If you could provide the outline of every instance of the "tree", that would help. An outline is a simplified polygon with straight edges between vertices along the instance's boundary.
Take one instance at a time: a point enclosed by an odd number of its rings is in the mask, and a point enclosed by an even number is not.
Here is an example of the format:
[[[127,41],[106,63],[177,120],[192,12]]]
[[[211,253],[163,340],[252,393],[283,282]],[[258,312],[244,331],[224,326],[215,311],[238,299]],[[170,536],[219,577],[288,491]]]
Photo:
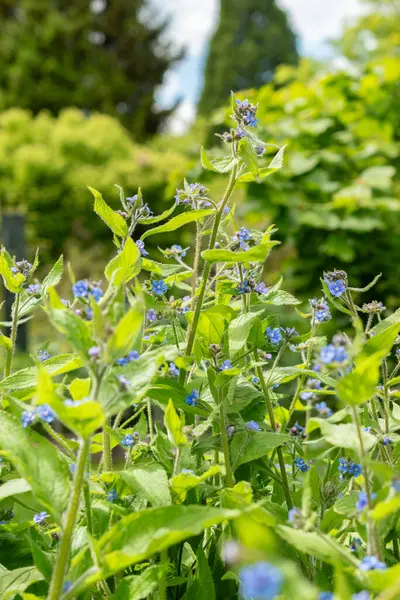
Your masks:
[[[144,19],[143,14],[148,8],[147,0],[0,0],[0,28],[2,33],[0,43],[0,110],[15,107],[27,108],[36,113],[45,108],[55,115],[66,106],[74,106],[87,111],[99,111],[115,116],[139,139],[156,132],[166,114],[156,111],[154,99],[155,90],[162,82],[164,73],[178,57],[177,53],[173,54],[169,45],[160,40],[167,22],[153,24],[155,17]]]
[[[205,70],[205,81],[198,107],[199,114],[205,115],[215,108],[223,105],[231,90],[235,91],[255,87],[259,87],[272,79],[276,67],[282,63],[293,64],[297,62],[296,38],[287,21],[286,13],[277,6],[274,0],[221,0],[219,24],[211,42]]]

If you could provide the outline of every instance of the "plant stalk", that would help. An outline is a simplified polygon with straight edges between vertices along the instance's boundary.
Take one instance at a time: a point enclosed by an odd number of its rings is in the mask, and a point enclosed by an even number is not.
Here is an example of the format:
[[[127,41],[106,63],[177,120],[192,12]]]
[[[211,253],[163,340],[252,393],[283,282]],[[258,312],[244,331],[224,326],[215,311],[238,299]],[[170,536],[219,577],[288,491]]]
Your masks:
[[[53,573],[49,591],[48,600],[60,600],[63,582],[70,551],[71,540],[77,516],[84,479],[85,470],[90,448],[90,440],[81,440],[76,469],[71,496],[66,515],[65,527],[64,527]]]
[[[230,459],[228,439],[227,435],[225,417],[223,406],[221,402],[220,409],[220,433],[222,442],[224,457],[225,466],[226,474],[226,487],[233,487],[233,477],[231,464]]]
[[[10,339],[11,341],[11,347],[6,353],[6,358],[4,370],[4,379],[10,375],[11,371],[12,362],[15,350],[17,336],[18,326],[18,315],[20,299],[20,295],[18,292],[15,296],[14,308],[14,312],[12,320]]]

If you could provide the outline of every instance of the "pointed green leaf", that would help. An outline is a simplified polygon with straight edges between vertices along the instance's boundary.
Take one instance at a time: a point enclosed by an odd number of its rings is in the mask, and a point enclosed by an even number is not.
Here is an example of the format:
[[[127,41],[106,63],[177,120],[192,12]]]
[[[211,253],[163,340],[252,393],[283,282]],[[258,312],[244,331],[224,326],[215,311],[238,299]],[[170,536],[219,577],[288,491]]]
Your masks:
[[[187,441],[186,437],[182,431],[182,422],[175,409],[172,401],[170,398],[164,417],[164,422],[167,429],[168,435],[170,441],[174,446],[178,448],[185,445]]]
[[[215,213],[214,209],[199,209],[182,213],[174,217],[169,221],[163,225],[147,230],[141,237],[142,240],[152,235],[170,232],[174,231],[187,224],[192,222],[199,221]]]
[[[146,499],[147,498],[153,507],[168,506],[172,504],[172,501],[169,486],[168,478],[166,472],[161,465],[154,463],[146,465],[140,465],[128,470],[119,472],[121,477],[132,490],[137,492],[138,488]]]
[[[17,495],[31,491],[31,486],[26,480],[21,478],[9,480],[0,485],[0,501],[8,497],[12,496]]]
[[[202,258],[207,261],[214,263],[215,262],[232,262],[237,263],[260,262],[264,262],[269,254],[271,248],[281,243],[277,241],[269,241],[253,247],[248,250],[242,251],[236,251],[220,249],[216,249],[206,250],[201,253]]]
[[[175,202],[172,207],[160,214],[155,216],[143,218],[140,218],[138,222],[142,224],[148,225],[157,223],[168,218],[172,215],[175,210],[177,206],[177,203]]]
[[[162,578],[165,577],[165,568],[161,565],[153,565],[143,570],[140,575],[124,577],[119,584],[115,593],[112,597],[112,600],[145,600],[151,597],[152,593],[156,591]]]
[[[42,283],[41,290],[41,294],[44,296],[50,288],[55,287],[60,281],[62,276],[63,270],[63,255],[61,255],[57,262],[54,265],[51,270],[48,274],[44,279]]]
[[[141,258],[139,249],[131,238],[128,238],[121,252],[109,262],[105,269],[105,274],[107,278],[113,285],[117,287],[129,281],[139,273],[141,268]]]
[[[107,344],[107,350],[110,356],[114,360],[123,357],[131,350],[132,350],[135,342],[141,334],[143,317],[143,305],[137,300],[136,304],[125,314],[116,327]]]
[[[101,193],[94,189],[88,186],[95,199],[94,206],[94,210],[113,232],[116,235],[120,237],[126,237],[128,233],[128,227],[126,222],[121,215],[110,208],[104,200]]]

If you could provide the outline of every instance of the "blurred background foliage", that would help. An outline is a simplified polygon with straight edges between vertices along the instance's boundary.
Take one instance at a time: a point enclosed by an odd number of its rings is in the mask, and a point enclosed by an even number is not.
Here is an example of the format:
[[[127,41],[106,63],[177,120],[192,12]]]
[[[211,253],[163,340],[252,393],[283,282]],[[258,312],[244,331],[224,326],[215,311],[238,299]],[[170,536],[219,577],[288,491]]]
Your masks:
[[[384,273],[377,293],[391,306],[399,302],[400,288],[396,267],[400,251],[400,202],[397,170],[399,159],[399,79],[400,69],[398,21],[400,16],[398,6],[389,0],[371,0],[371,12],[347,29],[335,44],[343,58],[337,66],[303,60],[297,65],[292,32],[287,33],[287,52],[282,52],[281,58],[294,64],[279,66],[275,60],[263,86],[239,94],[259,103],[260,137],[269,143],[288,144],[284,170],[260,184],[241,185],[237,191],[234,224],[258,227],[275,222],[279,227],[278,239],[283,243],[268,261],[266,281],[273,282],[282,271],[286,288],[306,299],[320,290],[319,277],[324,269],[345,268],[353,285],[365,285],[378,272]],[[226,107],[201,113],[190,131],[180,137],[154,132],[160,125],[135,129],[136,112],[118,113],[116,96],[80,111],[86,101],[74,95],[77,84],[59,94],[64,106],[38,104],[34,98],[41,90],[31,90],[32,99],[26,98],[22,86],[24,65],[4,63],[4,58],[19,38],[28,44],[25,24],[19,32],[13,1],[0,0],[0,23],[11,28],[1,43],[0,108],[14,107],[0,112],[0,198],[2,212],[19,210],[26,213],[30,254],[40,245],[42,261],[46,265],[64,251],[81,277],[100,272],[112,248],[107,232],[92,214],[92,202],[87,184],[99,189],[110,204],[118,207],[117,183],[124,187],[127,195],[133,195],[140,185],[151,208],[158,213],[172,203],[176,187],[181,187],[184,176],[190,181],[201,180],[217,199],[225,183],[225,178],[206,173],[200,168],[199,147],[205,141],[213,156],[228,152],[214,135],[230,125]],[[143,62],[143,72],[122,87],[133,99],[137,85],[149,90],[148,115],[138,120],[154,119],[155,80]],[[242,59],[249,73],[256,72],[260,54],[242,45]],[[221,12],[220,27],[239,27],[239,21],[231,17],[223,22],[226,11],[241,10],[249,4],[237,1]],[[191,229],[169,238],[155,239],[154,244],[191,243]],[[211,84],[216,41],[214,37],[206,67],[205,91]],[[75,5],[87,10],[87,3],[76,0],[59,6],[56,22]],[[47,0],[18,2],[32,16],[34,6],[46,10]],[[92,72],[111,88],[115,75],[107,68],[107,72]],[[102,43],[93,50],[107,54],[108,33]],[[278,24],[288,28],[284,14],[279,11]],[[88,58],[99,66],[108,63],[94,57]],[[121,15],[129,4],[118,0]],[[174,61],[173,51],[166,47],[164,54]],[[46,50],[45,38],[37,43]],[[133,2],[138,11],[144,2]],[[61,71],[64,64],[55,57]],[[71,57],[70,66],[79,69]],[[249,79],[247,85],[259,84]],[[131,102],[118,97],[118,102]]]

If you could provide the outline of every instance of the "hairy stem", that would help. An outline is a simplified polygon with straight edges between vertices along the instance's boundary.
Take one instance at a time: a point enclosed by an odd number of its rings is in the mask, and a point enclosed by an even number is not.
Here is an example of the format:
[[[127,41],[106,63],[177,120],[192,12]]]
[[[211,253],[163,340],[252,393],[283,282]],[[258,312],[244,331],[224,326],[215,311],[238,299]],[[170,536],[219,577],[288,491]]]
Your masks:
[[[231,464],[230,459],[228,439],[227,435],[225,417],[223,405],[221,402],[220,409],[220,432],[222,443],[224,456],[226,475],[226,487],[233,487],[233,477]]]
[[[20,295],[18,292],[15,297],[14,308],[14,313],[12,318],[11,333],[10,335],[11,345],[10,349],[7,350],[4,371],[4,379],[10,375],[11,371],[12,362],[15,350],[17,336],[18,326],[18,316],[20,299]]]
[[[48,600],[59,600],[61,593],[65,573],[69,557],[72,534],[76,522],[82,488],[84,480],[84,475],[90,447],[90,440],[81,440],[76,469],[71,495],[66,515],[66,519],[56,560],[52,576],[48,598]]]
[[[102,457],[103,469],[105,471],[112,471],[112,459],[111,442],[110,433],[106,430],[106,426],[110,427],[111,424],[109,419],[108,418],[103,429],[103,453]]]
[[[293,507],[289,484],[286,471],[282,448],[278,447],[276,450],[277,454],[284,493],[287,506],[289,510]],[[271,400],[261,367],[258,364],[256,367],[257,375],[260,381],[264,397],[266,401],[267,409],[271,425],[274,432],[276,431],[276,422]],[[258,359],[256,350],[254,350],[254,359],[256,363]]]
[[[192,323],[188,331],[187,345],[186,350],[186,355],[190,357],[196,337],[197,328],[204,299],[208,279],[211,271],[212,263],[206,261],[204,267]],[[214,222],[209,245],[209,249],[214,249],[221,220],[222,219],[223,211],[232,193],[236,183],[237,165],[235,165],[231,172],[229,182],[216,214]],[[184,384],[186,371],[181,368],[179,379],[180,384]]]

